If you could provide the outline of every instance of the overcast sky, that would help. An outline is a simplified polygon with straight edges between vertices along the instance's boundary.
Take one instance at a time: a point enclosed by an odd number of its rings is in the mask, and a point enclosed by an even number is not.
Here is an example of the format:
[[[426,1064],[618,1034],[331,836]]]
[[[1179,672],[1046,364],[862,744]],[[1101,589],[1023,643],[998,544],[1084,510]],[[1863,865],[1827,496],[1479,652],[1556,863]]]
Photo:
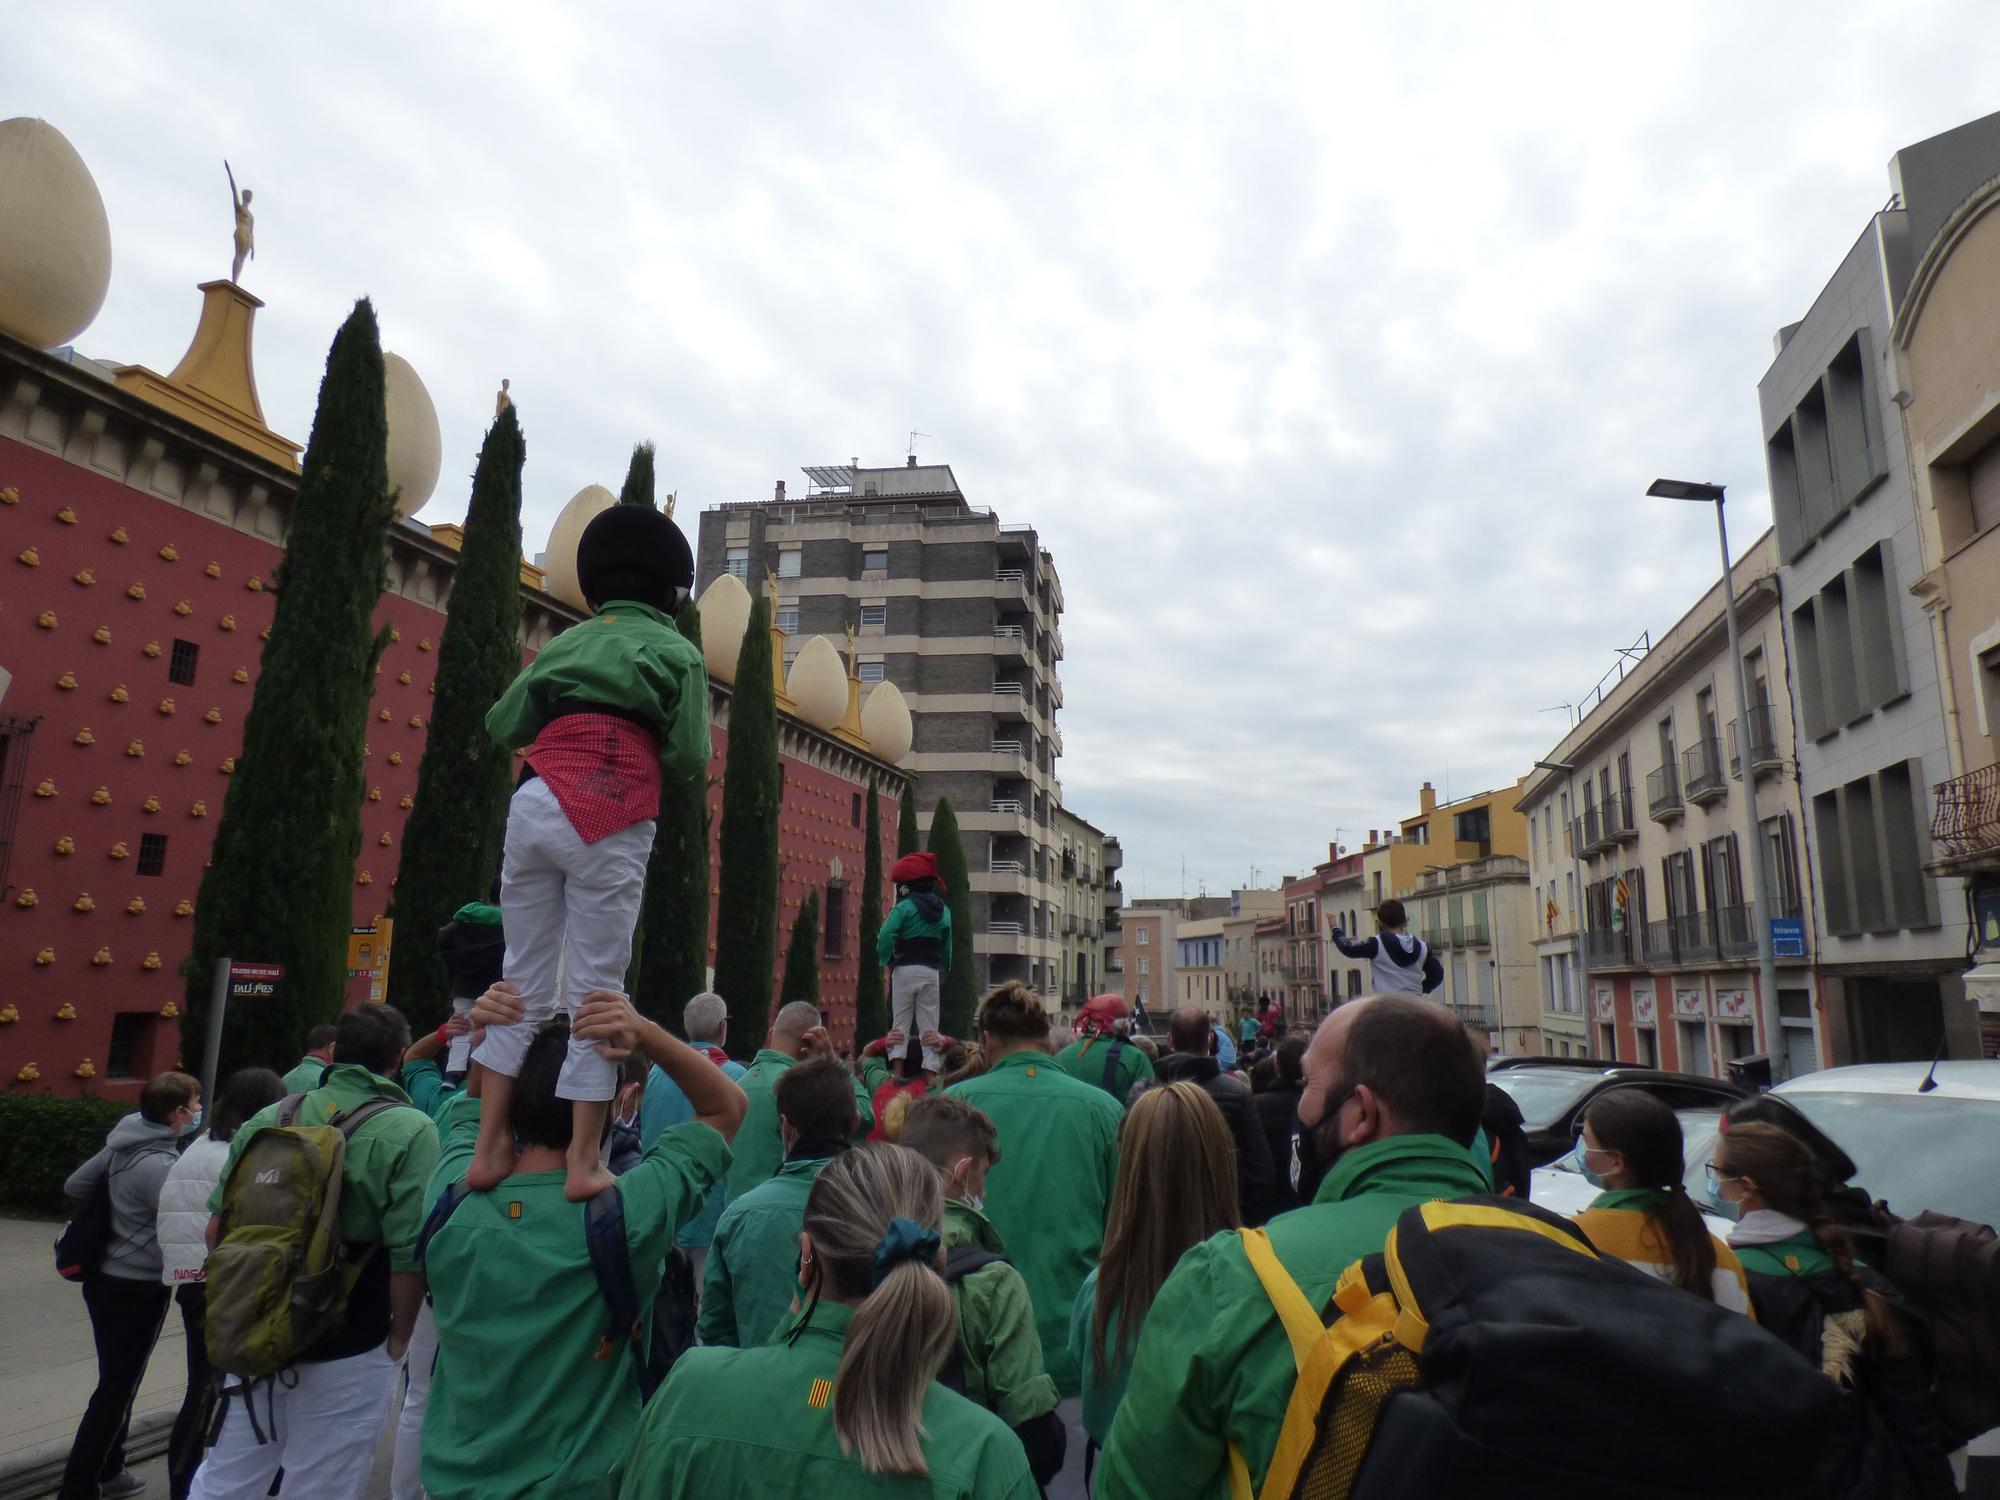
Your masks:
[[[10,6],[0,114],[45,116],[76,144],[107,201],[116,259],[108,303],[78,346],[98,358],[171,369],[194,326],[195,282],[227,274],[231,223],[222,157],[257,197],[258,382],[271,424],[303,442],[328,341],[356,295],[374,297],[387,344],[421,372],[443,419],[445,472],[424,520],[458,519],[499,378],[511,377],[528,439],[525,529],[530,552],[578,487],[619,484],[632,442],[650,437],[682,509],[763,497],[807,463],[900,463],[912,428],[922,460],[949,462],[972,502],[1039,528],[1065,582],[1065,800],[1125,843],[1128,895],[1271,881],[1414,811],[1422,779],[1458,795],[1513,781],[1565,731],[1564,713],[1643,631],[1664,629],[1718,572],[1708,514],[1639,497],[1658,473],[1728,482],[1738,552],[1769,522],[1754,392],[1777,327],[1798,318],[1887,194],[1892,151],[2000,106],[2000,37],[1988,3],[1575,5],[794,4],[100,4]]]

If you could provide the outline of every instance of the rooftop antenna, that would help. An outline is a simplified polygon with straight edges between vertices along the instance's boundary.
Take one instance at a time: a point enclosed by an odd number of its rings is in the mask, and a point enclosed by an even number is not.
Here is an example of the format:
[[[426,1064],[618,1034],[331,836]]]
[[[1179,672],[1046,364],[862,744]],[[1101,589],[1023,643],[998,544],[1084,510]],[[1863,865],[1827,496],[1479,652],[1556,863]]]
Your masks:
[[[907,450],[909,457],[915,458],[916,441],[920,438],[927,438],[932,436],[913,429],[910,432]]]
[[[1573,704],[1565,702],[1537,710],[1541,713],[1561,711],[1566,713],[1573,728],[1576,721],[1575,708]]]

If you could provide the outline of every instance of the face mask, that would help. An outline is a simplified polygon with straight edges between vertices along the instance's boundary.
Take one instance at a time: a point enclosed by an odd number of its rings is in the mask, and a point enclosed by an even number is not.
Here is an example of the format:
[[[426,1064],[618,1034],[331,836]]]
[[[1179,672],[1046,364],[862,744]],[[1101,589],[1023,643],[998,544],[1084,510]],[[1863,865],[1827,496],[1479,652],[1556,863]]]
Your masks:
[[[1715,1200],[1715,1211],[1719,1217],[1732,1221],[1740,1221],[1743,1212],[1741,1202],[1724,1199],[1718,1195]]]
[[[1602,1176],[1590,1167],[1588,1160],[1589,1152],[1583,1139],[1579,1136],[1573,1155],[1576,1168],[1590,1185],[1601,1190],[1605,1185]]]

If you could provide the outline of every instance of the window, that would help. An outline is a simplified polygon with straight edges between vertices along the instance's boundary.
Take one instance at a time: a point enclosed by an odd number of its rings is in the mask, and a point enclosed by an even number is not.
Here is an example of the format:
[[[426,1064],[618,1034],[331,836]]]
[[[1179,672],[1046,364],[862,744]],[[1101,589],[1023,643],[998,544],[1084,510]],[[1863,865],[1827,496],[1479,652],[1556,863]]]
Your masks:
[[[802,566],[802,550],[797,546],[781,548],[778,558],[777,577],[782,578],[797,578],[801,576]]]
[[[1816,795],[1813,799],[1814,824],[1819,847],[1818,865],[1821,879],[1820,914],[1828,932],[1838,935],[1850,935],[1858,931],[1848,890],[1846,857],[1839,805],[1839,792],[1835,790]]]
[[[799,610],[797,606],[783,606],[778,609],[776,616],[777,628],[789,635],[799,633]]]
[[[1883,540],[1858,557],[1851,572],[1853,609],[1854,649],[1859,659],[1861,703],[1868,707],[1879,707],[1901,697],[1906,690],[1900,621],[1891,592],[1895,577],[1889,541]]]
[[[1792,614],[1796,677],[1800,715],[1800,726],[1809,738],[1819,739],[1829,732],[1818,642],[1818,625],[1813,602],[1809,600],[1795,609]]]
[[[1900,928],[1923,928],[1935,925],[1936,919],[1930,908],[1930,884],[1923,874],[1919,826],[1919,802],[1924,785],[1920,761],[1905,761],[1884,768],[1877,776],[1885,846],[1884,873],[1887,885],[1889,918]]]
[[[1135,929],[1136,933],[1136,944],[1143,946],[1148,945],[1150,941],[1150,929],[1142,926]]]
[[[1834,730],[1854,722],[1863,713],[1851,625],[1847,581],[1844,575],[1831,580],[1815,599],[1815,619],[1819,635],[1819,658],[1829,722],[1825,727]]]
[[[135,1078],[144,1076],[149,1069],[150,1043],[156,1017],[146,1013],[120,1013],[114,1015],[106,1062],[106,1076],[114,1078]]]
[[[864,573],[886,573],[889,568],[889,549],[885,546],[868,546],[863,548],[862,557],[862,568]]]
[[[1974,535],[2000,523],[2000,440],[1990,442],[1965,464],[1965,481],[1967,486],[1971,531]]]
[[[740,579],[747,579],[749,571],[749,550],[747,545],[733,545],[726,548],[725,571]]]
[[[1150,969],[1150,961],[1148,956],[1140,956],[1138,960],[1138,975],[1145,976],[1149,975]]]
[[[864,682],[878,682],[883,681],[885,675],[884,664],[881,660],[861,662],[858,667],[858,678]]]
[[[844,948],[846,888],[834,883],[825,889],[824,904],[823,956],[836,959],[843,956]]]
[[[197,644],[176,638],[172,646],[168,675],[170,682],[180,685],[194,685],[200,649]]]
[[[148,833],[141,836],[137,873],[142,876],[161,876],[164,872],[167,843],[167,835]]]
[[[1652,1027],[1635,1029],[1635,1037],[1637,1049],[1637,1060],[1640,1066],[1650,1068],[1659,1067],[1657,1033]]]
[[[1489,809],[1482,807],[1455,814],[1453,818],[1453,835],[1455,841],[1485,845],[1491,842],[1490,813]]]
[[[860,827],[862,823],[863,803],[862,796],[859,792],[852,794],[851,805],[851,826]]]
[[[886,620],[887,608],[886,604],[865,604],[860,607],[860,629],[864,631],[878,631],[886,629]]]
[[[1859,330],[1832,360],[1824,377],[1824,406],[1835,485],[1836,505],[1842,510],[1858,501],[1871,486],[1880,473],[1874,414],[1869,405],[1865,375],[1865,330]]]

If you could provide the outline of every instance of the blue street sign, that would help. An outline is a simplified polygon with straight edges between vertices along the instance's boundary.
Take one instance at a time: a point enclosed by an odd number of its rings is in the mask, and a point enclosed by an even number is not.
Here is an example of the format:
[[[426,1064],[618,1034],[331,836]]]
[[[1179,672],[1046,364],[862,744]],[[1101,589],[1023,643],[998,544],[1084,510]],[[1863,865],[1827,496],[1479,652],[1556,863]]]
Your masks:
[[[1778,918],[1770,920],[1770,931],[1773,956],[1779,958],[1803,958],[1806,954],[1803,918]]]

